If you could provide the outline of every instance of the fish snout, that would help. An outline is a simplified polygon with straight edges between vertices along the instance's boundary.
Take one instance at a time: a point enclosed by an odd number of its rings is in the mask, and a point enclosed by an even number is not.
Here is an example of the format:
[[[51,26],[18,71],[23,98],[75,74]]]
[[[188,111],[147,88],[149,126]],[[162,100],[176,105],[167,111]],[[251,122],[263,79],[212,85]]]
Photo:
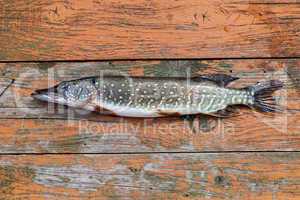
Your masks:
[[[49,98],[49,96],[52,96],[49,94],[53,94],[52,95],[56,93],[57,91],[57,87],[53,87],[49,88],[41,89],[36,90],[32,93],[31,94],[32,97],[36,99],[43,100],[45,100]]]
[[[48,89],[37,89],[39,90],[35,90],[32,94],[31,92],[31,96],[33,96],[47,93],[48,91]]]
[[[52,88],[47,88],[35,90],[31,95],[31,96],[43,94],[46,94],[50,92],[55,92],[55,90],[52,86]]]

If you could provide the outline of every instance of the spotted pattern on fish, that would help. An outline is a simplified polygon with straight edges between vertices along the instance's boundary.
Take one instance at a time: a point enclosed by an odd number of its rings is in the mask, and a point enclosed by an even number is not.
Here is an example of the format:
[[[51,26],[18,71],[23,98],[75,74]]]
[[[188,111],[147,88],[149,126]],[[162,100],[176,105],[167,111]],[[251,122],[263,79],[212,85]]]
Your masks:
[[[189,80],[182,78],[156,78],[134,77],[108,76],[106,77],[93,77],[64,82],[54,87],[55,97],[54,99],[39,94],[40,99],[76,107],[80,106],[86,109],[97,111],[101,108],[108,110],[120,116],[139,117],[158,117],[168,115],[178,115],[197,114],[202,113],[207,114],[211,114],[224,109],[228,106],[240,104],[253,106],[256,100],[254,88],[246,89],[237,89],[229,88],[218,85],[219,80],[209,80],[205,79],[197,80]]]
[[[141,78],[137,78],[129,80],[118,78],[103,79],[103,89],[98,88],[98,97],[104,97],[94,104],[107,105],[113,105],[121,107],[127,107],[136,108],[149,111],[155,114],[158,110],[161,112],[165,111],[172,112],[177,112],[185,114],[192,113],[209,113],[224,109],[231,99],[231,103],[240,103],[239,101],[235,102],[233,97],[224,102],[223,96],[227,91],[229,89],[221,88],[216,88],[215,85],[210,85],[210,84],[202,86],[192,82],[188,86],[185,80],[179,81],[170,80],[166,81],[167,80],[153,82],[150,78],[148,82]],[[240,96],[237,92],[236,96]]]

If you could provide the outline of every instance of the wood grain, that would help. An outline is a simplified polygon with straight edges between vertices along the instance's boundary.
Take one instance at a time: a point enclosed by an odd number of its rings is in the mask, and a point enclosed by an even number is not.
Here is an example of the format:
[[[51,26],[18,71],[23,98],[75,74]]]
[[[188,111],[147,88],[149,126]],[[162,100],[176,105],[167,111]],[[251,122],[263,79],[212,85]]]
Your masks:
[[[298,151],[300,147],[300,91],[299,82],[300,72],[299,67],[300,59],[236,59],[234,60],[199,60],[161,61],[157,60],[149,61],[82,62],[68,63],[56,62],[42,63],[0,63],[0,73],[2,77],[0,81],[0,91],[8,85],[13,77],[16,81],[0,98],[0,151],[4,153],[102,153],[143,152],[162,152],[221,151]],[[34,90],[49,87],[60,81],[101,74],[118,74],[134,76],[183,76],[199,74],[224,73],[240,77],[238,81],[232,83],[230,87],[244,87],[263,80],[278,79],[284,81],[286,85],[284,89],[275,94],[279,103],[286,107],[287,111],[273,115],[262,114],[248,109],[240,108],[241,115],[226,119],[219,119],[203,116],[194,122],[193,126],[197,132],[191,130],[189,123],[179,118],[151,119],[145,119],[124,118],[100,115],[93,113],[85,113],[81,111],[67,109],[60,106],[56,107],[52,105],[48,106],[32,99],[30,95]]]
[[[300,56],[300,26],[298,26],[300,17],[300,2],[293,0],[276,0],[252,1],[244,0],[237,1],[231,0],[178,0],[163,1],[131,0],[122,1],[116,0],[105,1],[97,0],[9,0],[0,0],[0,61],[24,60],[88,60],[165,58],[202,58],[283,57]]]
[[[2,200],[15,199],[22,199],[39,200],[43,199],[52,200],[60,199],[77,200],[98,199],[102,200],[111,199],[175,199],[182,200],[186,199],[245,200],[296,200],[300,198],[299,186],[300,180],[300,153],[245,153],[239,154],[235,153],[221,154],[156,154],[140,155],[134,154],[126,155],[44,155],[0,156],[0,176],[1,180],[0,195]]]

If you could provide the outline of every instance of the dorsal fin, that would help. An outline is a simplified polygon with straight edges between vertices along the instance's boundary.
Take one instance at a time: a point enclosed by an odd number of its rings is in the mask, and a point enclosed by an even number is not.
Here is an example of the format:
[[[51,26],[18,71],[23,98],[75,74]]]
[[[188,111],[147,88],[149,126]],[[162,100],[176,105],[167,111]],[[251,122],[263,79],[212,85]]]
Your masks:
[[[192,80],[197,81],[201,81],[206,80],[211,81],[217,84],[218,86],[225,87],[231,82],[239,79],[238,77],[234,77],[229,75],[223,74],[212,74],[210,75],[204,75],[193,77]]]

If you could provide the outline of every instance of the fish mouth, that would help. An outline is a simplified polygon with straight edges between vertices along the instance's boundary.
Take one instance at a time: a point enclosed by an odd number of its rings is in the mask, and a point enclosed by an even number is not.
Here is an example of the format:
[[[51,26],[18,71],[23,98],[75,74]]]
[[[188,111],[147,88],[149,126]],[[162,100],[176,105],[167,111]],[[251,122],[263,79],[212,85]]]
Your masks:
[[[49,88],[48,88],[36,90],[31,94],[32,97],[39,100],[44,101],[53,102],[55,98],[56,95],[57,97],[57,86]]]

